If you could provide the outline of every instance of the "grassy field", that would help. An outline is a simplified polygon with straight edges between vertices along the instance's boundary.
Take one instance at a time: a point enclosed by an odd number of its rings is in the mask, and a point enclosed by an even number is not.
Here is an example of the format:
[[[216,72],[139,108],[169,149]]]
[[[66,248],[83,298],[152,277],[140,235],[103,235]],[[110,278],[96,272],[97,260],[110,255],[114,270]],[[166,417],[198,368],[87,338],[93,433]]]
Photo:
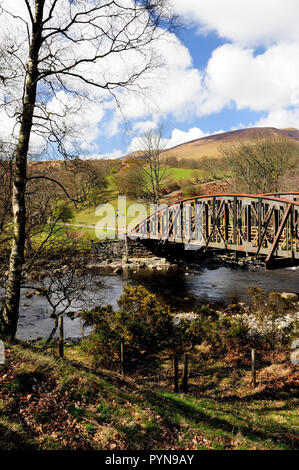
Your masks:
[[[97,209],[85,209],[77,212],[70,223],[76,225],[85,225],[90,227],[93,226],[95,227],[94,233],[96,237],[101,237],[101,234],[105,231],[107,236],[112,238],[116,235],[112,228],[118,225],[122,227],[131,225],[135,225],[138,223],[132,224],[136,218],[135,210],[138,211],[138,207],[133,207],[139,202],[126,198],[125,203],[119,203],[118,199],[114,199],[108,202],[110,207],[107,212],[104,211],[100,213],[95,210]],[[149,205],[144,205],[144,210],[139,217],[143,220],[149,213]],[[97,224],[101,223],[101,221],[106,224],[108,228],[107,231],[97,228]],[[123,219],[127,213],[126,220]]]
[[[123,227],[125,223],[121,218],[132,204],[136,204],[138,202],[126,199],[126,206],[121,206],[117,216],[118,204],[118,198],[108,202],[111,208],[107,213],[97,214],[95,208],[87,208],[76,211],[73,218],[68,223],[61,222],[57,223],[53,233],[45,246],[55,245],[60,246],[65,242],[75,243],[79,247],[86,247],[90,246],[90,241],[105,238],[113,239],[116,238],[117,232],[113,230],[114,226],[118,227],[118,223]],[[36,249],[49,237],[50,225],[42,226],[36,234],[32,236],[32,246]],[[127,224],[132,224],[135,219],[134,207],[131,207],[131,216],[128,211]],[[104,217],[107,228],[98,228],[97,225]],[[143,219],[148,214],[144,213],[144,217],[140,217]],[[145,206],[147,209],[149,214],[149,207]]]
[[[8,347],[6,368],[0,375],[0,449],[161,449],[250,449],[296,449],[296,426],[298,401],[294,397],[294,392],[286,387],[250,389],[248,381],[249,367],[234,367],[229,361],[208,359],[192,365],[189,393],[173,393],[171,382],[152,383],[152,377],[147,380],[134,376],[123,378],[117,373],[104,370],[93,370],[88,358],[84,356],[79,346],[66,347],[66,359],[62,361],[20,345]]]
[[[119,222],[122,215],[127,212],[128,208],[133,204],[138,204],[138,201],[127,198],[126,201],[126,207],[122,206],[120,211],[118,205],[118,199],[115,193],[115,189],[113,176],[107,177],[109,185],[108,190],[113,197],[106,202],[111,206],[107,213],[103,212],[100,215],[95,208],[85,208],[75,211],[73,219],[68,223],[78,227],[73,227],[73,229],[84,230],[84,227],[79,226],[85,226],[93,232],[89,233],[95,234],[92,228],[96,226],[104,216],[105,218],[105,222],[108,227],[113,227],[115,223]],[[178,182],[182,183],[186,180],[192,180],[203,177],[203,171],[197,169],[169,168],[167,171],[166,178],[168,183],[174,182]],[[130,211],[127,216],[127,224],[130,224],[135,218],[134,212],[130,214]],[[107,235],[113,238],[115,234],[112,229],[107,230]],[[146,204],[147,214],[149,214],[149,208]]]
[[[32,235],[31,240],[32,249],[40,251],[41,246],[47,253],[47,251],[52,253],[59,252],[63,249],[72,249],[80,251],[90,250],[91,246],[91,241],[96,239],[95,231],[93,228],[83,227],[76,227],[65,225],[56,225],[53,233],[49,225],[45,225],[40,227],[38,232]]]
[[[85,225],[90,227],[95,226],[104,216],[108,226],[113,226],[115,221],[117,221],[128,209],[133,204],[138,204],[138,201],[127,198],[126,201],[126,208],[122,208],[118,212],[118,197],[113,198],[107,202],[113,208],[110,212],[101,214],[101,216],[97,214],[95,208],[85,208],[80,210],[75,213],[73,218],[70,222],[70,224],[79,225]],[[176,182],[186,180],[190,180],[202,177],[202,171],[194,169],[172,168],[167,169],[167,181]],[[135,216],[129,213],[127,217],[127,224],[130,224],[134,220]],[[149,214],[149,208],[146,204],[147,212]]]
[[[202,178],[204,173],[199,169],[194,169],[174,168],[168,168],[166,174],[168,179],[174,182],[176,182],[188,179],[188,180],[198,178]]]

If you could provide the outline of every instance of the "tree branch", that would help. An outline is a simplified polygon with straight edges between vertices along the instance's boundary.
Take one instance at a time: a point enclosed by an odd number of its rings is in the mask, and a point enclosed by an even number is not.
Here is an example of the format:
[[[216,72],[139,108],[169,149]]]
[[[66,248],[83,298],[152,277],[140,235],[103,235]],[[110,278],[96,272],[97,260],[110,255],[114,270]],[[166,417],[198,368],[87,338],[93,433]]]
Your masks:
[[[76,204],[79,204],[83,202],[82,198],[77,200],[72,198],[62,184],[58,181],[52,178],[46,176],[40,175],[37,176],[32,176],[28,178],[27,177],[27,181],[38,179],[44,179],[53,182],[59,186],[64,192],[69,199]]]
[[[30,7],[29,2],[28,0],[25,0],[25,2],[30,18],[32,24],[34,24],[34,18]]]

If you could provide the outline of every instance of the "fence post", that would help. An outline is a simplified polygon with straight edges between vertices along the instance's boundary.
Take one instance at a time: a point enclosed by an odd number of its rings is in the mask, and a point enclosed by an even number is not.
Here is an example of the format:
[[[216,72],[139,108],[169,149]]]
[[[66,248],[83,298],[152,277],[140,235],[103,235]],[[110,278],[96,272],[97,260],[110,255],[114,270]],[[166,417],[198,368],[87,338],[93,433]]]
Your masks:
[[[63,316],[59,316],[59,357],[63,359],[64,355],[64,331],[63,320]]]
[[[177,393],[178,393],[179,389],[179,385],[178,380],[179,376],[178,371],[178,356],[176,353],[173,358],[174,377],[174,392]]]
[[[124,342],[122,339],[121,344],[121,352],[120,350],[121,354],[121,374],[123,378],[124,376],[125,367],[124,358]]]
[[[251,384],[254,389],[256,386],[256,353],[255,349],[251,349],[251,377],[252,375]]]
[[[0,340],[0,372],[3,367],[4,370],[5,362],[5,346],[3,342],[3,341]]]
[[[184,392],[187,392],[188,390],[188,385],[189,367],[189,355],[190,354],[186,353],[184,355],[184,366],[183,370],[182,387]]]

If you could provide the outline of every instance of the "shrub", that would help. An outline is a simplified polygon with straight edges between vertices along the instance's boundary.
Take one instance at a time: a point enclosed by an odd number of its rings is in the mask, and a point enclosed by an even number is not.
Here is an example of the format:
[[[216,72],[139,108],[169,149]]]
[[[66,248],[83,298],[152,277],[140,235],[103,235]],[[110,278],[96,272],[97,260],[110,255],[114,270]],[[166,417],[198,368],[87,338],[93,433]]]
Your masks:
[[[199,311],[200,335],[202,339],[216,351],[220,353],[231,351],[241,351],[241,349],[253,347],[258,349],[262,349],[274,351],[281,347],[284,347],[298,336],[298,320],[296,321],[298,314],[294,313],[293,307],[290,301],[282,298],[280,294],[275,292],[267,293],[257,287],[250,287],[249,292],[253,299],[253,303],[248,310],[237,304],[230,305],[225,312],[214,312],[205,306]]]
[[[93,361],[95,365],[101,365],[112,368],[116,364],[119,359],[119,346],[121,338],[116,323],[115,313],[110,305],[103,307],[98,307],[92,310],[81,312],[82,319],[84,320],[86,325],[95,325],[95,329],[82,344],[82,349],[84,350],[93,357]]]
[[[201,190],[200,185],[192,185],[190,186],[185,187],[187,188],[183,188],[183,196],[187,198],[189,198],[197,196],[201,194]]]
[[[208,345],[212,347],[213,351],[220,354],[239,349],[247,345],[248,341],[248,327],[240,316],[235,314],[229,310],[223,313],[212,310],[209,306],[201,306],[197,313],[198,317],[193,322],[189,324],[189,328],[185,332],[185,341],[188,339],[193,346],[204,342]]]
[[[88,352],[93,354],[97,362],[112,367],[119,364],[119,353],[121,340],[125,347],[125,354],[127,367],[134,368],[143,366],[145,367],[150,363],[152,367],[159,363],[159,355],[165,349],[172,332],[172,322],[169,307],[165,306],[160,303],[155,295],[150,293],[143,287],[140,286],[136,288],[130,287],[126,287],[122,295],[118,301],[119,311],[114,311],[111,306],[101,307],[81,314],[86,323],[95,325],[95,330],[85,342],[84,347]]]
[[[175,351],[179,353],[191,349],[195,346],[204,343],[212,348],[217,353],[221,354],[233,350],[238,350],[248,344],[248,328],[243,320],[229,311],[224,313],[214,311],[208,306],[203,305],[196,312],[197,317],[191,321],[186,318],[174,323],[173,334],[170,343]]]
[[[248,344],[248,328],[245,323],[241,318],[236,318],[233,314],[218,313],[216,317],[204,322],[203,325],[203,339],[215,349],[218,353],[224,353],[233,350],[238,350]]]
[[[298,333],[298,326],[296,320],[297,315],[293,313],[293,309],[292,302],[286,299],[282,298],[280,293],[275,292],[267,293],[257,287],[250,287],[249,292],[253,299],[253,303],[247,316],[246,321],[249,327],[250,340],[255,343],[257,347],[267,349],[274,350],[279,347],[287,345],[295,338]]]
[[[53,219],[57,221],[68,222],[73,218],[73,211],[69,204],[64,200],[58,200],[56,204],[53,209],[52,215]]]

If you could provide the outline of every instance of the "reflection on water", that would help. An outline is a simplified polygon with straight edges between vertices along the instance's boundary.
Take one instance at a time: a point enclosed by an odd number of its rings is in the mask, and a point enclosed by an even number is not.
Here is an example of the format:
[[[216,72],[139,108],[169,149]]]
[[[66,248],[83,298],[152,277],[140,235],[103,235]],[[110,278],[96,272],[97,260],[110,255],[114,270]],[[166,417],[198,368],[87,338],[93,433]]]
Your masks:
[[[130,276],[129,281],[131,285],[141,284],[148,288],[153,292],[159,294],[171,303],[173,299],[188,297],[193,297],[203,303],[222,303],[227,304],[235,302],[246,302],[249,300],[248,291],[248,287],[253,286],[257,286],[268,291],[293,292],[299,293],[299,270],[283,269],[268,271],[262,270],[253,272],[253,271],[238,270],[224,267],[213,270],[206,269],[201,272],[181,273],[173,275],[155,273],[150,276],[137,273]]]
[[[182,270],[171,272],[140,270],[134,272],[130,271],[120,276],[99,275],[92,275],[92,288],[88,294],[91,306],[95,304],[110,304],[115,307],[125,285],[137,286],[142,285],[168,303],[175,309],[183,309],[184,299],[189,299],[189,304],[185,303],[185,307],[192,308],[192,303],[219,303],[228,304],[236,302],[245,302],[249,301],[248,286],[258,286],[268,291],[293,292],[299,293],[299,269],[282,269],[270,271],[252,271],[238,270],[224,267],[213,270],[205,269],[200,272],[190,272]],[[47,338],[54,322],[50,317],[51,311],[45,298],[40,296],[34,296],[29,299],[25,297],[26,290],[22,289],[21,306],[17,337],[21,339]],[[70,319],[65,317],[65,336],[71,338],[79,337],[81,333],[81,318]]]

